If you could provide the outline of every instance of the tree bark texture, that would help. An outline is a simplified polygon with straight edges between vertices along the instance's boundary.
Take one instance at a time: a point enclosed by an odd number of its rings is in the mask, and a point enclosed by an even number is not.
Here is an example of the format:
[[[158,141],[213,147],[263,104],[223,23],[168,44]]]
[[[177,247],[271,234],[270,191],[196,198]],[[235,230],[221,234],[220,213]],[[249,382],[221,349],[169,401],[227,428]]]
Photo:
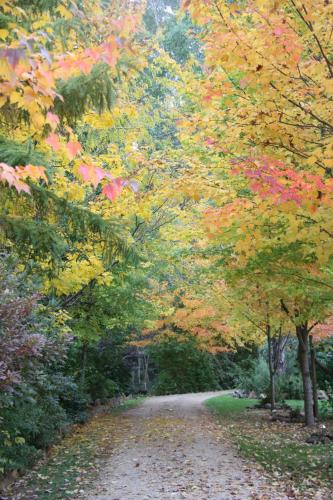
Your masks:
[[[303,382],[304,400],[305,422],[306,426],[313,426],[315,423],[314,411],[313,406],[313,392],[312,385],[310,368],[309,343],[309,334],[307,324],[296,325],[296,334],[298,339],[299,357],[300,368]]]
[[[317,420],[319,417],[318,399],[317,388],[317,382],[316,361],[316,354],[315,347],[313,343],[313,339],[311,334],[309,337],[310,354],[311,358],[311,374],[313,393],[313,403],[314,415]]]

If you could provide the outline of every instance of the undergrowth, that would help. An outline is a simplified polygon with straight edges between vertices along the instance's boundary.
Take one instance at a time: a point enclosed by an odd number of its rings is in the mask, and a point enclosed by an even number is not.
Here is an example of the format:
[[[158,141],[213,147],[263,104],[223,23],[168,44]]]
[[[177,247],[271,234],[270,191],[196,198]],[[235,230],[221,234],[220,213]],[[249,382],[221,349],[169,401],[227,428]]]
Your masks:
[[[72,499],[85,493],[85,490],[97,476],[100,466],[104,461],[105,457],[111,454],[120,438],[117,433],[119,419],[123,419],[123,412],[138,405],[144,398],[127,399],[117,406],[94,416],[87,424],[75,426],[71,435],[65,438],[57,445],[52,448],[49,456],[34,467],[32,471],[24,476],[20,481],[16,482],[3,498],[50,500],[64,500]]]

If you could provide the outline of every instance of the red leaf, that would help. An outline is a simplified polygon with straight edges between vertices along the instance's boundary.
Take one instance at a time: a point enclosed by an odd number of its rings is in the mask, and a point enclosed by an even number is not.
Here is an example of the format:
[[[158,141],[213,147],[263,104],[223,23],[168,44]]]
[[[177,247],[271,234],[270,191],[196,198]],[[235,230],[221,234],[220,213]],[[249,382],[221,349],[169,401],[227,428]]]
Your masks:
[[[28,194],[30,194],[31,193],[30,188],[25,182],[19,180],[14,183],[14,185],[19,194],[22,191]]]
[[[85,164],[81,164],[78,169],[78,171],[82,176],[82,177],[85,182],[89,182],[91,179],[91,166]]]
[[[104,186],[102,191],[104,195],[112,201],[114,201],[121,193],[123,189],[123,180],[119,178],[114,180],[115,181]]]
[[[10,186],[14,186],[19,193],[23,191],[30,194],[30,189],[28,185],[20,179],[20,174],[19,170],[15,169],[4,163],[0,163],[0,181],[7,182]]]
[[[61,145],[59,141],[59,137],[55,133],[51,133],[45,141],[48,145],[52,147],[55,151],[59,150],[59,149]]]
[[[82,176],[84,181],[86,182],[90,182],[94,185],[95,189],[97,186],[103,178],[107,176],[107,172],[106,172],[102,169],[93,165],[91,165],[81,164],[78,170],[79,172]]]
[[[45,173],[45,167],[41,166],[27,165],[24,167],[20,167],[19,173],[21,177],[25,179],[25,178],[29,177],[33,180],[37,180],[42,179],[47,183],[48,181],[47,177]],[[19,166],[15,168],[19,169]]]
[[[48,122],[51,126],[52,130],[56,129],[56,128],[60,121],[58,116],[55,114],[51,112],[48,112],[47,115],[47,120]]]
[[[69,159],[72,159],[81,151],[82,147],[80,143],[76,141],[69,141],[66,146],[66,147],[68,154]]]

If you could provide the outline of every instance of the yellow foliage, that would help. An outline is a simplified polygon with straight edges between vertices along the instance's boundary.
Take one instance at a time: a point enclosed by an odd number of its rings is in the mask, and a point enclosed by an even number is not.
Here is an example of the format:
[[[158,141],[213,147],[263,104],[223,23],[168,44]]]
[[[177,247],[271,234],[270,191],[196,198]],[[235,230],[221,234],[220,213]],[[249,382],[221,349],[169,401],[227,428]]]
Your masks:
[[[46,288],[49,290],[54,290],[57,295],[66,295],[77,292],[94,279],[102,279],[101,276],[104,272],[104,268],[100,259],[94,256],[89,256],[89,260],[86,259],[82,260],[78,260],[79,256],[77,256],[67,263],[66,267],[60,271],[57,277],[46,283]]]

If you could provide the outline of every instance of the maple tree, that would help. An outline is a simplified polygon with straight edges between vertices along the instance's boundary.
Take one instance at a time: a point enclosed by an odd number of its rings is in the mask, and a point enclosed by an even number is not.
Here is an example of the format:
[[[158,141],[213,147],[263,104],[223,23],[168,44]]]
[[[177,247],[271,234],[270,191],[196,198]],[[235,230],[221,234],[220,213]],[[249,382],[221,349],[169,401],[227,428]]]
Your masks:
[[[222,242],[231,271],[236,274],[240,272],[246,288],[251,289],[254,282],[259,285],[264,302],[266,296],[275,303],[277,319],[283,312],[294,325],[299,342],[304,385],[306,420],[309,425],[314,423],[312,407],[308,336],[315,324],[331,314],[330,294],[332,184],[331,166],[332,160],[331,94],[332,90],[332,46],[330,42],[330,29],[326,21],[332,10],[332,3],[319,3],[314,10],[311,2],[303,1],[227,2],[215,0],[199,1],[183,1],[195,21],[206,26],[202,36],[205,52],[205,76],[198,82],[204,89],[204,107],[191,115],[184,125],[192,130],[196,140],[206,146],[197,152],[203,156],[205,149],[216,177],[225,179],[224,190],[214,196],[216,207],[205,210],[205,221],[210,236]],[[239,283],[230,281],[229,286],[239,288]]]
[[[117,221],[117,211],[102,205],[104,196],[112,202],[126,189],[137,192],[139,182],[128,177],[128,171],[125,178],[111,172],[120,172],[122,159],[116,152],[117,146],[110,147],[111,136],[105,134],[121,114],[123,120],[128,114],[115,107],[124,79],[139,73],[143,65],[137,57],[133,64],[135,49],[133,35],[139,19],[138,12],[121,2],[110,7],[108,12],[89,1],[79,7],[70,2],[35,9],[33,3],[25,12],[21,9],[11,11],[13,18],[8,18],[8,24],[28,18],[29,22],[23,31],[4,31],[4,77],[9,83],[4,85],[3,132],[11,138],[2,142],[3,156],[7,162],[3,164],[2,178],[5,184],[1,192],[4,208],[1,227],[5,238],[17,245],[22,258],[28,254],[34,257],[40,273],[46,275],[45,288],[59,294],[76,293],[94,279],[110,278],[108,269],[118,260],[134,254],[129,229]],[[104,131],[105,152],[95,151],[90,142],[95,130],[95,142],[100,131]],[[6,188],[11,185],[31,196],[18,198],[13,191]],[[84,115],[89,129],[88,138],[80,123]],[[106,29],[101,20],[107,15],[110,23]],[[3,8],[5,13],[9,12],[9,3],[4,2]],[[37,161],[44,166],[30,165],[29,161]],[[136,112],[133,104],[127,108],[132,114]],[[35,41],[26,47],[25,39]],[[24,166],[16,167],[17,161],[23,161]],[[47,25],[47,33],[40,30]],[[49,99],[44,101],[46,91]]]
[[[127,35],[135,26],[137,19],[134,14],[119,21],[110,17],[112,28],[108,33],[103,32],[103,26],[98,22],[103,11],[98,8],[92,12],[93,5],[87,1],[82,11],[74,4],[60,4],[55,10],[51,7],[43,13],[35,12],[33,4],[25,11],[14,3],[2,2],[2,8],[5,15],[10,13],[14,18],[7,21],[9,27],[17,26],[13,31],[2,29],[3,46],[1,50],[2,57],[1,112],[10,131],[22,123],[22,138],[33,137],[35,141],[45,143],[55,151],[62,149],[69,162],[77,157],[82,148],[70,126],[73,121],[78,119],[92,99],[98,98],[100,107],[108,106],[110,87],[108,69],[115,70],[118,61],[125,48],[121,38],[127,41]],[[44,167],[32,166],[18,167],[14,169],[15,175],[10,176],[7,165],[3,163],[1,178],[19,191],[24,190],[29,193],[29,187],[23,180],[27,178],[34,180],[41,178],[47,181]],[[110,174],[99,169],[95,172],[92,164],[90,176],[85,168],[79,169],[85,180],[100,181],[105,177],[113,178]],[[50,47],[55,38],[60,23],[69,30],[70,38],[65,41],[62,37],[51,52]],[[73,85],[76,79],[81,79],[80,84],[88,87],[76,98],[75,107],[68,97],[76,97],[73,93]],[[95,88],[89,89],[87,75],[95,79]],[[80,14],[81,20],[80,30],[73,31]],[[95,26],[89,37],[85,38],[91,25]],[[111,15],[115,15],[119,7],[114,6]],[[104,41],[96,46],[97,40],[102,37]],[[101,88],[95,89],[97,81]],[[119,181],[115,191],[119,191]],[[21,21],[28,19],[26,25]],[[61,126],[63,133],[58,133]],[[67,47],[70,39],[71,47]],[[41,26],[47,31],[41,31]],[[16,23],[21,23],[21,28]]]

